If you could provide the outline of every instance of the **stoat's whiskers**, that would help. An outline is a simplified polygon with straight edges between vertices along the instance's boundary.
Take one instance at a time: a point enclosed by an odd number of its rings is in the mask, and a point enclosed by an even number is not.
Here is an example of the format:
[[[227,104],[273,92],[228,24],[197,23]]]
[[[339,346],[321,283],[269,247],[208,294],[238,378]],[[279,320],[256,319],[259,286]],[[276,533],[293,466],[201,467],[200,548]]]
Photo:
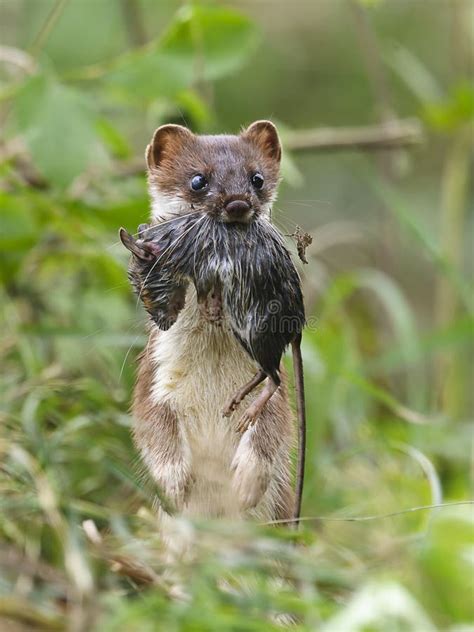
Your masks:
[[[152,224],[145,229],[139,233],[134,233],[133,236],[138,237],[153,229],[157,226],[163,226],[178,219],[178,218],[183,219],[187,217],[195,215],[196,216],[201,215],[194,210],[187,213],[176,212],[173,216],[169,216],[168,219],[165,219]]]

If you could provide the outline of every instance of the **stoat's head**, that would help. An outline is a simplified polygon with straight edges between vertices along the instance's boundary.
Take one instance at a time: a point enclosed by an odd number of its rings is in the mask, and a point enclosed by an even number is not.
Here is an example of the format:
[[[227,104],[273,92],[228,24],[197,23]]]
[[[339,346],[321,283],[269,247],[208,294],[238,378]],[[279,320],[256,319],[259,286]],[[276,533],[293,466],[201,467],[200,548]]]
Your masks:
[[[207,214],[219,221],[248,223],[260,216],[268,216],[276,196],[280,170],[281,148],[277,130],[270,121],[256,121],[238,135],[196,135],[184,127],[177,125],[164,125],[157,129],[146,151],[149,188],[152,201],[152,216],[158,222],[192,212]]]

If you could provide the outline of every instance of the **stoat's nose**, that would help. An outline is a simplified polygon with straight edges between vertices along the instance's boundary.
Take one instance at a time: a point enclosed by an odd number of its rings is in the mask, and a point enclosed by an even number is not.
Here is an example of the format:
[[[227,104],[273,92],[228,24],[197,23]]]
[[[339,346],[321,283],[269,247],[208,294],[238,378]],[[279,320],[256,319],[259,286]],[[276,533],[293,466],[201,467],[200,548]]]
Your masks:
[[[231,222],[246,222],[250,220],[251,214],[251,205],[246,200],[240,199],[236,199],[238,200],[233,200],[227,203],[224,208],[224,216],[223,214],[224,221]]]

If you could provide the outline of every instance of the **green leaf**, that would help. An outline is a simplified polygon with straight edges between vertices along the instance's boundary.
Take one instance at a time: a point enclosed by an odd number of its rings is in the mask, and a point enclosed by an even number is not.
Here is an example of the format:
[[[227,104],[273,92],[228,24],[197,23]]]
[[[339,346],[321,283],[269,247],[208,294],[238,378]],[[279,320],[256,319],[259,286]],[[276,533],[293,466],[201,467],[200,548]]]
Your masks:
[[[250,19],[228,8],[187,5],[178,12],[175,19],[159,42],[124,56],[108,76],[108,83],[121,91],[124,96],[131,99],[156,99],[162,97],[172,97],[201,80],[213,80],[225,76],[239,68],[253,51],[257,42],[257,31]]]
[[[65,187],[86,168],[97,145],[97,141],[94,125],[94,115],[84,97],[78,92],[57,82],[53,78],[39,75],[29,80],[18,95],[16,101],[16,118],[19,129],[23,134],[32,156],[35,165],[48,181],[60,187]]]
[[[439,245],[428,229],[419,221],[415,207],[388,182],[381,182],[370,176],[368,182],[373,189],[387,205],[389,209],[394,215],[399,223],[412,237],[436,266],[440,273],[444,274],[456,287],[460,297],[468,310],[473,312],[474,308],[471,290],[467,281],[461,271],[451,264],[442,252]]]
[[[472,507],[452,507],[442,511],[434,512],[430,530],[419,553],[420,562],[425,574],[423,574],[425,593],[431,603],[442,604],[447,617],[454,622],[472,621],[474,613],[473,601],[470,597],[474,590],[474,513]]]
[[[472,333],[474,330],[474,320],[469,317],[462,317],[451,323],[446,327],[436,329],[418,338],[416,346],[410,349],[404,349],[397,341],[397,345],[390,348],[375,359],[370,361],[366,364],[366,368],[372,372],[396,370],[403,366],[407,367],[421,361],[422,359],[426,360],[429,355],[454,347],[458,349],[466,346],[472,343]]]
[[[121,159],[130,158],[133,152],[127,140],[113,124],[106,118],[102,118],[97,121],[97,130],[104,142],[109,148],[112,154]]]
[[[405,588],[396,582],[382,579],[376,582],[372,581],[358,590],[348,603],[346,607],[342,609],[321,628],[324,632],[366,632],[399,631],[403,630],[407,632],[435,632],[436,629],[421,606]]]
[[[25,258],[25,252],[33,246],[38,238],[40,233],[37,217],[32,215],[31,211],[17,197],[4,192],[0,192],[0,282],[7,284],[15,280],[16,275]]]
[[[449,132],[455,130],[464,125],[466,125],[474,119],[474,87],[470,84],[466,82],[458,85],[453,91],[449,98],[441,102],[427,104],[424,109],[424,116],[427,121],[432,127],[441,131]]]
[[[181,93],[176,96],[176,102],[183,114],[189,116],[193,124],[191,128],[196,128],[201,129],[208,125],[211,119],[209,108],[196,92],[192,90],[188,90]]]
[[[398,45],[395,51],[387,55],[387,62],[421,103],[440,100],[443,96],[443,91],[437,79],[422,61],[410,50]]]
[[[256,29],[251,20],[245,16],[228,8],[192,5],[184,7],[177,15],[177,19],[165,35],[160,46],[160,50],[174,59],[181,60],[183,64],[193,67],[198,78],[212,80],[225,76],[239,68],[255,49],[258,39]]]
[[[359,287],[369,290],[378,300],[385,309],[385,318],[390,321],[396,338],[399,351],[404,355],[405,364],[408,368],[411,357],[421,357],[421,351],[419,347],[419,337],[414,316],[406,299],[396,283],[387,275],[374,269],[366,268],[358,271],[355,276]],[[425,390],[425,385],[421,373],[407,368],[406,385],[409,402],[415,402],[420,405],[423,400],[423,394]]]
[[[135,51],[123,57],[120,62],[107,77],[107,84],[116,89],[127,98],[133,100],[152,100],[162,97],[172,97],[178,92],[186,88],[191,84],[193,77],[193,68],[189,60],[183,60],[161,52],[156,48],[149,50]]]

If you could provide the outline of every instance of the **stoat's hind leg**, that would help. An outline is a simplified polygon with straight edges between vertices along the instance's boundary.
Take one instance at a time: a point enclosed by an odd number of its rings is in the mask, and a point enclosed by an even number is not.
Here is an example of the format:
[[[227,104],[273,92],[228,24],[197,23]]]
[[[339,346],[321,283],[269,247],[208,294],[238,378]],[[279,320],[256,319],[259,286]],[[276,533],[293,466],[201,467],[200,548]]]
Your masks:
[[[246,396],[257,386],[265,379],[266,375],[264,371],[260,370],[253,378],[236,392],[228,402],[223,411],[223,415],[228,418],[236,409]]]

